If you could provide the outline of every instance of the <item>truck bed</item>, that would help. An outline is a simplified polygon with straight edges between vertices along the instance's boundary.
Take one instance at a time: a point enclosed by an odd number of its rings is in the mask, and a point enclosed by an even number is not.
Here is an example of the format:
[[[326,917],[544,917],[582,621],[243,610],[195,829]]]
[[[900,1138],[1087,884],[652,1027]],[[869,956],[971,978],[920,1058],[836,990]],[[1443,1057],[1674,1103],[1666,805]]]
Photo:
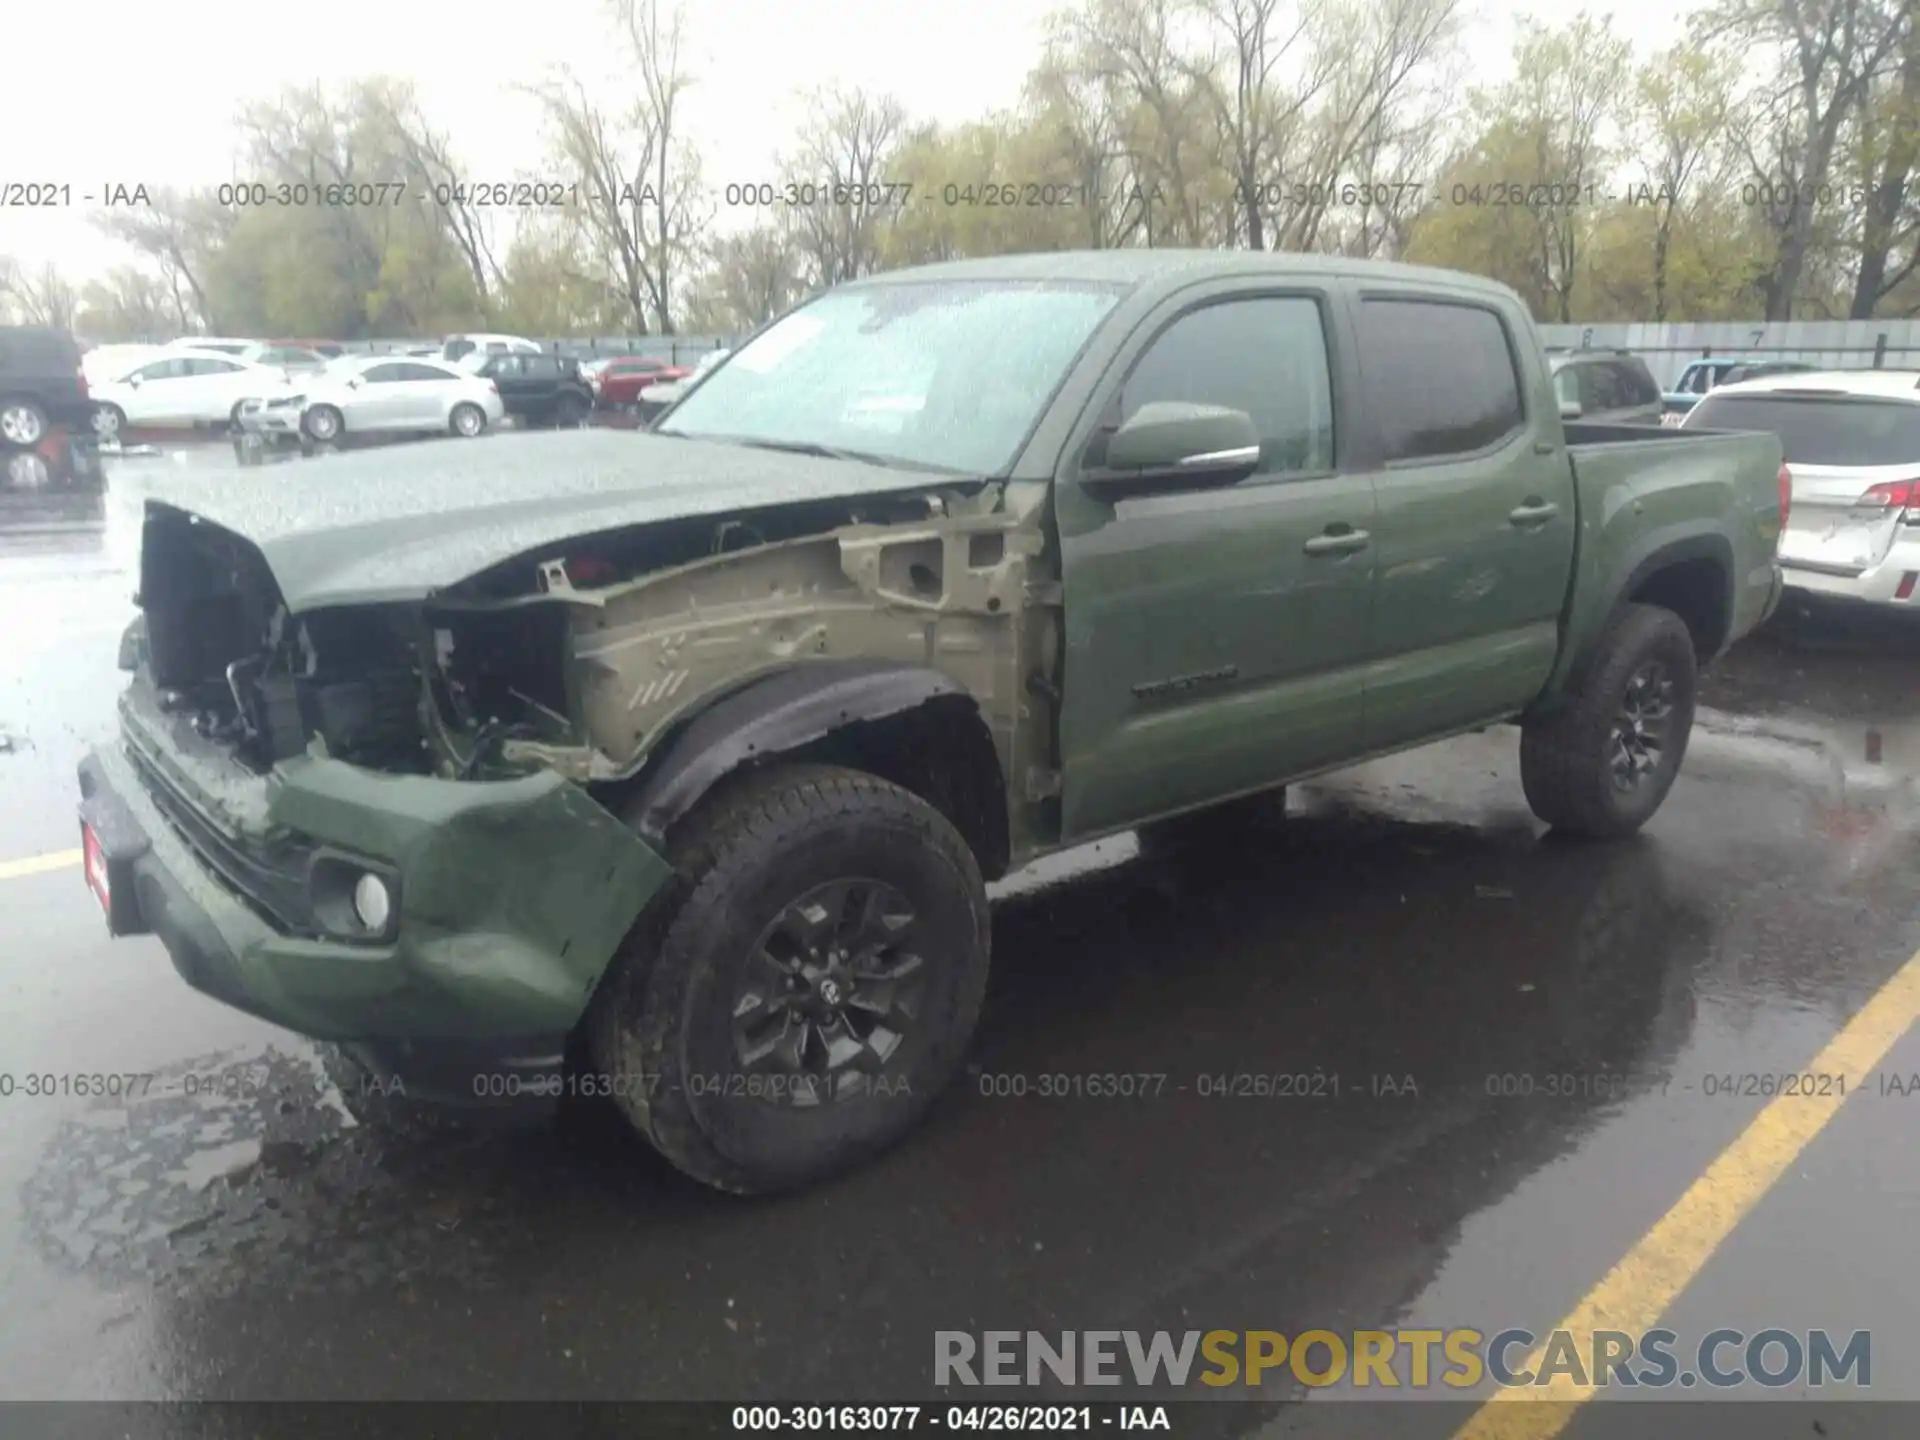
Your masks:
[[[1717,570],[1725,587],[1726,620],[1718,645],[1753,629],[1776,601],[1778,578],[1774,558],[1780,527],[1779,473],[1782,462],[1781,440],[1771,433],[1575,422],[1564,425],[1578,514],[1575,562],[1564,632],[1575,641],[1554,679],[1559,683],[1574,662],[1579,640],[1599,634],[1613,597],[1635,595],[1641,563],[1651,555],[1679,551]],[[1718,644],[1699,656],[1704,664]]]

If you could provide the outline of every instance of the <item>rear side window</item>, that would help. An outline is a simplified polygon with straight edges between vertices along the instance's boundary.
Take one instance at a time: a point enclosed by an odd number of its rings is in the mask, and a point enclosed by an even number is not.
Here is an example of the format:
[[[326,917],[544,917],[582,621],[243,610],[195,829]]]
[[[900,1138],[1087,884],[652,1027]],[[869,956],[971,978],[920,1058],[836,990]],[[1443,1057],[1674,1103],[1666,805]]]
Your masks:
[[[1482,450],[1521,428],[1524,417],[1518,366],[1503,323],[1496,313],[1480,306],[1432,301],[1369,299],[1362,303],[1359,330],[1367,409],[1381,431],[1385,460],[1428,460]]]
[[[1621,391],[1619,368],[1607,363],[1590,363],[1579,368],[1583,392],[1583,409],[1590,413],[1600,413],[1621,408],[1628,403]]]
[[[1763,394],[1759,395],[1711,395],[1702,401],[1688,420],[1688,428],[1772,432],[1781,438],[1786,463],[1824,466],[1865,467],[1912,464],[1920,467],[1920,402]]]
[[[404,381],[443,381],[452,377],[445,371],[436,367],[415,362],[407,362],[399,365],[400,374],[398,378]]]
[[[1660,393],[1657,386],[1645,364],[1637,359],[1618,361],[1616,368],[1619,379],[1620,403],[1625,406],[1638,406],[1656,403],[1660,400]]]

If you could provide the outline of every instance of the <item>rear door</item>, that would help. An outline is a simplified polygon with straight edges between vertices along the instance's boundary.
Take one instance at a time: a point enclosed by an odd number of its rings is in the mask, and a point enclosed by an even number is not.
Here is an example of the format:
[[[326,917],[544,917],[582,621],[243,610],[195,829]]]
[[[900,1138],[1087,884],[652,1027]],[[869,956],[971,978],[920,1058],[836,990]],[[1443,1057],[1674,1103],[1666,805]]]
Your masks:
[[[389,386],[394,402],[394,426],[412,429],[439,429],[447,417],[449,389],[457,382],[452,374],[435,366],[417,361],[400,363],[400,377]]]
[[[1372,485],[1344,457],[1354,382],[1350,340],[1338,325],[1338,292],[1334,280],[1252,286],[1244,279],[1198,285],[1168,300],[1141,322],[1116,358],[1067,451],[1054,497],[1064,559],[1067,650],[1061,731],[1064,833],[1081,838],[1274,784],[1351,754],[1365,714],[1362,675],[1374,566]],[[1098,498],[1078,484],[1088,445],[1146,404],[1165,400],[1217,404],[1248,412],[1263,440],[1260,468],[1235,485],[1180,486],[1120,498]]]
[[[1778,553],[1783,566],[1843,577],[1857,576],[1883,562],[1899,533],[1905,507],[1914,481],[1920,481],[1920,391],[1914,400],[1847,395],[1841,392],[1779,390],[1708,396],[1689,419],[1688,428],[1770,431],[1780,437],[1792,480],[1792,505]]]
[[[1363,289],[1354,299],[1363,387],[1363,450],[1376,475],[1378,556],[1366,706],[1368,750],[1399,747],[1511,713],[1539,694],[1559,654],[1559,621],[1571,574],[1576,521],[1572,472],[1559,424],[1541,413],[1553,402],[1548,385],[1535,386],[1537,345],[1522,313],[1496,300],[1400,292],[1384,287]]]
[[[229,359],[200,356],[188,359],[190,393],[194,419],[203,423],[219,423],[229,419],[236,404],[247,395],[262,395],[276,387],[279,375]]]
[[[389,431],[405,427],[408,404],[407,372],[411,368],[406,362],[394,360],[368,366],[359,375],[360,384],[352,389],[349,405],[349,424],[351,429]]]

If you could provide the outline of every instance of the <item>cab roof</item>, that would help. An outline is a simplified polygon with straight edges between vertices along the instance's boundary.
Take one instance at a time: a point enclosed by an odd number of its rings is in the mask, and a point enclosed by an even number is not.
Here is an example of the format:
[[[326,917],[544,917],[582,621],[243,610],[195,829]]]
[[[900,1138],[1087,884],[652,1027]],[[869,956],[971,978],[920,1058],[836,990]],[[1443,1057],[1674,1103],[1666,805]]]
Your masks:
[[[1498,282],[1452,270],[1313,253],[1129,247],[1099,250],[1057,251],[961,260],[900,269],[869,276],[841,288],[854,289],[901,282],[1016,280],[1114,284],[1131,290],[1151,288],[1167,290],[1215,277],[1345,277],[1385,284],[1400,283],[1514,299],[1515,292]]]

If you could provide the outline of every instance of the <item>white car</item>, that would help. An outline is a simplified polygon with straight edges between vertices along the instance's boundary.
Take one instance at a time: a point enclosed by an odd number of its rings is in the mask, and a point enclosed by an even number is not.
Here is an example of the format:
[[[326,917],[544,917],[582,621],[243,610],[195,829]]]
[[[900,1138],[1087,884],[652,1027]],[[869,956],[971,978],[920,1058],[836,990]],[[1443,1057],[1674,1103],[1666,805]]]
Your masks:
[[[183,336],[169,342],[166,348],[173,349],[182,348],[238,356],[244,351],[264,346],[266,342],[251,339],[232,337],[207,337]]]
[[[1920,407],[1920,371],[1864,370],[1858,371],[1784,373],[1715,387],[1686,414],[1681,429],[1770,431],[1781,438],[1791,488],[1789,520],[1778,547],[1786,589],[1837,600],[1920,613]]]
[[[326,369],[331,362],[323,354],[303,347],[260,343],[247,346],[233,355],[244,363],[282,368],[290,372],[316,372]]]
[[[511,335],[478,333],[452,335],[445,338],[440,351],[440,358],[448,363],[458,362],[464,369],[476,369],[493,355],[512,353],[543,354],[543,347],[531,340]]]
[[[117,439],[127,426],[236,428],[242,401],[284,387],[288,373],[280,367],[247,364],[229,355],[170,346],[165,351],[111,380],[96,385],[89,381],[89,392],[95,403],[95,429],[102,439]]]
[[[334,443],[344,435],[447,432],[462,437],[475,437],[502,420],[506,412],[495,383],[444,361],[417,358],[374,356],[337,361],[317,376],[300,381],[298,429],[312,442]],[[294,408],[267,406],[264,410]]]

